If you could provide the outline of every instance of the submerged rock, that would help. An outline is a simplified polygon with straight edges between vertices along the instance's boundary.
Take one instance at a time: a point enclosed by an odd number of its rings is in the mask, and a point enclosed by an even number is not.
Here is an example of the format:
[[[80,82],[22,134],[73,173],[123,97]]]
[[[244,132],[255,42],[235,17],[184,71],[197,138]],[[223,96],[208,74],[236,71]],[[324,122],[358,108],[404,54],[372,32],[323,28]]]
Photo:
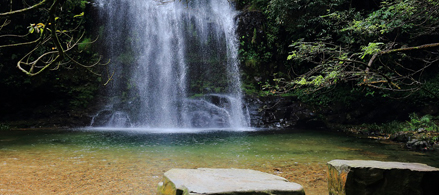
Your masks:
[[[406,143],[406,147],[409,149],[413,149],[422,151],[426,151],[430,149],[429,148],[433,149],[427,141],[420,140],[414,139],[412,140],[411,140]]]
[[[426,131],[425,129],[421,128],[415,131],[403,131],[395,133],[390,136],[390,140],[398,142],[402,142],[405,143],[405,148],[413,150],[422,151],[432,151],[438,149],[435,145],[437,143],[436,139],[439,134],[436,132]]]
[[[334,160],[329,162],[328,163],[328,187],[330,195],[387,195],[391,194],[406,195],[431,195],[438,194],[439,190],[439,169],[424,164],[416,163],[388,162],[361,160]]]
[[[164,173],[163,181],[159,183],[158,192],[159,195],[211,195],[224,195],[247,194],[270,195],[276,194],[289,195],[304,195],[305,193],[301,185],[295,183],[289,182],[284,178],[270,174],[252,170],[244,169],[216,169],[200,168],[198,169],[172,169]]]
[[[410,140],[413,135],[413,133],[404,131],[402,131],[391,135],[390,138],[390,140],[398,142],[406,142]]]

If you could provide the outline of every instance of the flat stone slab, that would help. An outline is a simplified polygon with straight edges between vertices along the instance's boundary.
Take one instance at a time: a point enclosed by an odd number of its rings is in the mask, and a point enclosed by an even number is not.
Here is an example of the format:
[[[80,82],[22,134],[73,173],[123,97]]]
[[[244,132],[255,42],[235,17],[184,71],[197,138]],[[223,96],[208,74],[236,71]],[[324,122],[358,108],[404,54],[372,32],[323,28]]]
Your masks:
[[[435,195],[439,194],[439,169],[424,164],[416,163],[389,162],[365,160],[335,160],[328,162],[328,189],[330,195],[402,195]]]
[[[245,169],[220,169],[201,168],[197,169],[172,169],[164,173],[163,181],[159,183],[158,194],[163,195],[233,195],[237,194],[242,195],[248,194],[269,195],[304,195],[305,193],[302,186],[300,184],[289,182],[284,178],[274,175],[253,170]]]

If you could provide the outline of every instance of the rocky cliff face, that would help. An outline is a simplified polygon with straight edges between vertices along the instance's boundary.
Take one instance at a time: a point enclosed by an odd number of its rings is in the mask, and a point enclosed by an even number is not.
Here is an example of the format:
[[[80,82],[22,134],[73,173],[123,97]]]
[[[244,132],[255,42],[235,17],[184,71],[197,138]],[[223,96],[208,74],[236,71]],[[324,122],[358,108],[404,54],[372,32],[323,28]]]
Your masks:
[[[397,120],[401,121],[408,120],[409,113],[418,113],[421,115],[429,114],[434,115],[438,114],[438,109],[429,105],[421,106],[411,105],[402,101],[396,103],[389,101],[371,101],[365,102],[359,101],[351,105],[345,105],[337,103],[327,106],[311,106],[302,102],[295,97],[276,97],[272,96],[266,97],[249,97],[246,98],[251,119],[251,124],[253,127],[266,128],[324,128],[333,124],[342,124],[353,125],[388,122]]]
[[[318,128],[325,127],[325,124],[319,118],[316,112],[311,109],[307,106],[299,101],[294,97],[247,97],[248,106],[251,119],[251,124],[253,127],[266,128],[286,128],[301,127]]]

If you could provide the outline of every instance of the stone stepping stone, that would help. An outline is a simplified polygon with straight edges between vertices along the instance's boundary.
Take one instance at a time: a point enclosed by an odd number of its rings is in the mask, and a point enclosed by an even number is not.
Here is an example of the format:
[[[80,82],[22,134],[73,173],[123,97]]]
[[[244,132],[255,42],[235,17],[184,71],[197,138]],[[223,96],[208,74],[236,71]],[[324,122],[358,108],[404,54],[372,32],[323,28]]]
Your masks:
[[[158,192],[159,195],[238,195],[293,195],[304,195],[305,193],[302,186],[296,183],[289,182],[284,178],[274,175],[253,170],[245,169],[220,169],[200,168],[198,169],[172,169],[164,173],[163,181],[159,183]]]
[[[328,163],[328,187],[330,195],[435,195],[439,194],[439,169],[424,164],[416,163],[388,162],[365,160],[333,160]]]

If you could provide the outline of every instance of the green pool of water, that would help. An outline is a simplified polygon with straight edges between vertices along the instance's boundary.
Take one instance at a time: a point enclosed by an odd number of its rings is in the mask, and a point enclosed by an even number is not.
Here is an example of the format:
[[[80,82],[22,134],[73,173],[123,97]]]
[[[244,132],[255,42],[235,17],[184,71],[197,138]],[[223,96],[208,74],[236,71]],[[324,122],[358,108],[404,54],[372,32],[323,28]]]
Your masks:
[[[362,159],[413,162],[420,162],[439,167],[439,158],[437,153],[428,153],[416,152],[402,149],[401,145],[384,143],[376,140],[354,138],[343,135],[325,131],[301,130],[268,130],[237,132],[231,131],[211,131],[192,133],[153,133],[134,131],[98,131],[76,130],[28,130],[26,131],[1,131],[0,136],[0,152],[29,152],[34,153],[52,151],[56,151],[62,154],[74,153],[80,155],[90,155],[104,153],[113,156],[129,157],[131,154],[137,157],[143,155],[147,156],[164,157],[182,160],[188,160],[200,158],[205,161],[228,160],[242,162],[269,161],[306,162],[325,162],[335,159]]]
[[[295,170],[295,166],[305,169],[309,166],[319,166],[315,172],[320,172],[328,161],[335,159],[355,159],[425,163],[431,166],[439,167],[439,157],[438,152],[425,153],[406,150],[398,144],[385,143],[375,140],[355,138],[327,131],[305,130],[261,130],[240,132],[230,131],[207,131],[175,133],[160,133],[149,131],[129,131],[51,130],[15,130],[0,132],[0,177],[13,180],[20,176],[21,183],[33,182],[40,177],[53,176],[53,186],[41,187],[41,193],[45,193],[51,189],[71,193],[81,193],[77,191],[79,185],[83,186],[83,182],[95,187],[84,189],[84,193],[94,193],[97,184],[102,184],[106,189],[113,188],[107,193],[122,193],[114,190],[134,190],[130,185],[139,185],[139,192],[131,191],[126,193],[141,194],[146,190],[154,192],[157,181],[161,178],[162,173],[172,168],[195,168],[199,167],[226,168],[248,168],[275,173],[280,172],[280,176],[297,177],[297,175],[288,175],[288,172],[301,171],[296,174],[306,173],[307,170]],[[14,183],[0,183],[0,192],[21,193],[20,181]],[[66,191],[65,184],[54,184],[64,179],[73,181],[72,190]],[[79,174],[84,174],[83,179],[77,178]],[[324,178],[323,174],[316,173],[320,178]],[[326,187],[317,186],[320,191]],[[118,182],[114,182],[114,178],[119,178]],[[19,168],[24,172],[20,174]]]

